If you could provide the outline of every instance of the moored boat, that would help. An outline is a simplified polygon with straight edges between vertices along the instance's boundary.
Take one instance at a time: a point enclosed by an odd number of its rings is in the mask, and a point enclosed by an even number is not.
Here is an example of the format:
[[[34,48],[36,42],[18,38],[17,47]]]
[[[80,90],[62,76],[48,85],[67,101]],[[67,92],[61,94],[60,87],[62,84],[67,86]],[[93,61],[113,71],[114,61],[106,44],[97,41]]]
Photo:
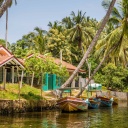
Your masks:
[[[114,102],[113,97],[107,98],[109,97],[98,96],[97,99],[98,97],[101,101],[100,102],[100,107],[111,107],[113,104],[113,100]]]
[[[86,111],[87,111],[88,107],[88,100],[84,100],[80,98],[70,97],[65,97],[60,99],[57,101],[57,104],[62,111],[69,112]]]
[[[89,98],[89,102],[88,107],[90,109],[98,109],[100,105],[101,101],[100,99],[96,98]]]
[[[118,98],[117,97],[113,97],[114,101],[113,100],[113,105],[118,105]]]

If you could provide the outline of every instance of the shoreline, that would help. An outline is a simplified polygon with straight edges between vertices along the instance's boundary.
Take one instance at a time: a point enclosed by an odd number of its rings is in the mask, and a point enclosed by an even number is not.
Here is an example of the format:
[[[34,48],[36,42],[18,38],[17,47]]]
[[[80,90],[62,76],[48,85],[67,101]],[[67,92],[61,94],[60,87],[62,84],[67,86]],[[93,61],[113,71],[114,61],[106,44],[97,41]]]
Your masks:
[[[33,112],[42,112],[40,111],[47,110],[58,109],[58,107],[56,105],[56,100],[0,100],[0,114],[9,114],[18,113]]]

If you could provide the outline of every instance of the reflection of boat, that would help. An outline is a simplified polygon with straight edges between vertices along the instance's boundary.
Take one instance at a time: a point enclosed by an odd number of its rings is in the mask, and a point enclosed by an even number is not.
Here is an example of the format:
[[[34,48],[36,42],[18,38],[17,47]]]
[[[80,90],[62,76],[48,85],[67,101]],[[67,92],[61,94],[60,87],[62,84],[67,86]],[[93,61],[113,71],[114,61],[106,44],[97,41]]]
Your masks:
[[[97,98],[89,98],[89,102],[88,107],[90,109],[95,109],[99,108],[101,100]]]
[[[79,98],[71,97],[66,97],[62,98],[57,101],[57,105],[59,105],[60,109],[63,111],[71,112],[78,111],[87,111],[88,107],[88,104],[86,100],[83,100]]]
[[[113,97],[109,98],[101,96],[96,97],[99,98],[101,101],[100,106],[103,107],[111,107],[113,104],[113,100],[114,102]]]
[[[63,113],[59,112],[61,113],[57,116],[56,121],[58,125],[59,123],[59,126],[58,127],[56,126],[58,128],[60,126],[62,128],[83,128],[85,126],[89,128],[91,122],[90,121],[90,120],[88,112],[70,112],[72,113],[68,112]]]

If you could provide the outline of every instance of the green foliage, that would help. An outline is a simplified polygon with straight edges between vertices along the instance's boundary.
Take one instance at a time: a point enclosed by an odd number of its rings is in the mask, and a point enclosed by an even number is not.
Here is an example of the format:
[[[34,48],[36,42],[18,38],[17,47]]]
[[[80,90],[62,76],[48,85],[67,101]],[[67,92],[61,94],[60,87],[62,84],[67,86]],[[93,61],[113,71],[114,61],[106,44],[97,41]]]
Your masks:
[[[33,73],[33,71],[38,78],[39,76],[39,75],[43,73],[56,74],[58,76],[68,76],[68,72],[66,68],[64,67],[59,68],[61,67],[55,63],[53,58],[52,57],[44,56],[44,58],[40,58],[39,55],[40,54],[35,54],[33,57],[29,58],[28,57],[25,61],[26,71],[30,73]]]
[[[97,73],[94,78],[95,78],[95,81],[98,82],[102,83],[104,85],[108,88],[111,87],[112,89],[116,89],[123,90],[127,88],[126,79],[127,81],[128,74],[128,70],[120,66],[118,67],[117,68],[114,64],[110,63],[108,64],[103,68],[101,73]]]
[[[37,100],[44,99],[40,96],[35,94],[31,91],[26,94],[21,94],[21,95],[24,99],[31,100]]]
[[[40,91],[41,93],[40,89],[39,89],[32,87],[31,87],[27,85],[23,85],[23,86],[20,91],[21,97],[20,95],[20,99],[24,99],[29,100],[31,99],[36,100],[41,99],[44,97],[40,97]],[[7,99],[14,100],[19,99],[19,85],[17,84],[6,84],[6,90],[1,91],[0,95],[0,99]]]
[[[5,45],[5,40],[1,39],[0,40],[0,45],[6,46]]]
[[[72,61],[71,57],[71,53],[72,55],[70,48],[71,50],[71,45],[69,43],[69,36],[66,35],[66,31],[62,30],[64,31],[60,31],[57,29],[50,29],[48,35],[48,52],[52,53],[53,56],[59,58],[60,56],[60,52],[62,49],[62,59],[68,61],[66,62],[70,62]]]

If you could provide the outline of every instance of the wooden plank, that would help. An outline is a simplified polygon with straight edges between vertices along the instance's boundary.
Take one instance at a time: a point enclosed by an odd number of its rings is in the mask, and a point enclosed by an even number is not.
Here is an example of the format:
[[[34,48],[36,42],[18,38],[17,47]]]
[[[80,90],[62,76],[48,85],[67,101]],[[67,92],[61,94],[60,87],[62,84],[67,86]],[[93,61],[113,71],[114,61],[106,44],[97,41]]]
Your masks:
[[[58,90],[68,90],[77,89],[81,89],[79,87],[75,87],[71,88],[72,87],[69,87],[65,88],[58,88]]]

